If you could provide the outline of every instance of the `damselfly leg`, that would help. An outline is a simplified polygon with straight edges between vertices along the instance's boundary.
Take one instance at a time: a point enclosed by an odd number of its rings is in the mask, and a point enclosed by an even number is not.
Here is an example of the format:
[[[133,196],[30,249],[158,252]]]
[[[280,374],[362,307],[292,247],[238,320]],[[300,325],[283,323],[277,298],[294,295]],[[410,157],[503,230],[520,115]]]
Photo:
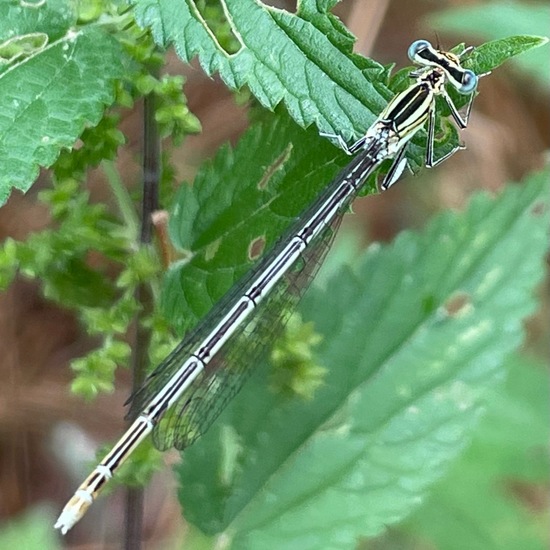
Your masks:
[[[463,130],[467,125],[479,78],[472,71],[464,68],[460,64],[461,56],[435,49],[427,40],[418,40],[411,45],[408,52],[409,58],[421,67],[409,74],[416,81],[406,90],[395,96],[380,115],[378,120],[366,133],[349,147],[341,136],[323,133],[322,135],[333,140],[349,155],[369,147],[370,143],[383,135],[383,129],[388,131],[394,146],[388,141],[388,157],[394,160],[380,186],[380,190],[387,190],[399,179],[407,165],[406,154],[408,142],[427,121],[428,127],[425,161],[427,167],[435,167],[459,150],[464,149],[464,145],[457,145],[437,159],[434,159],[436,118],[436,96],[443,97],[457,126]],[[444,87],[450,83],[459,93],[471,96],[468,102],[465,115],[463,117]],[[468,54],[472,49],[466,49]]]

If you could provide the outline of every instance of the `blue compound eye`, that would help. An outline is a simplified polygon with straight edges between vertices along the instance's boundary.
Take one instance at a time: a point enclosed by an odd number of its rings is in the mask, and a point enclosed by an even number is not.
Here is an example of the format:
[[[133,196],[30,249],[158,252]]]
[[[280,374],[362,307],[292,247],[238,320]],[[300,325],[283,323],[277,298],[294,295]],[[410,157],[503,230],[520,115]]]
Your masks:
[[[411,44],[408,50],[408,56],[411,61],[416,61],[417,55],[422,51],[426,49],[433,49],[431,43],[426,40],[417,40]]]
[[[476,89],[478,82],[478,78],[476,74],[472,71],[467,69],[463,71],[463,76],[461,84],[459,91],[463,94],[467,94],[471,93]]]

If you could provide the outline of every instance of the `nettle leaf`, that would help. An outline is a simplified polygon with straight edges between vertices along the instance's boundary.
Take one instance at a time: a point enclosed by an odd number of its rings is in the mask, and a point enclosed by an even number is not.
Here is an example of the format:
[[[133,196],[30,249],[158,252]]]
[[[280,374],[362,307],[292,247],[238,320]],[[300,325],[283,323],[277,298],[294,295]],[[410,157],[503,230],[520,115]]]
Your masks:
[[[282,101],[293,120],[305,128],[314,122],[323,133],[340,133],[349,140],[364,132],[383,108],[392,95],[388,87],[389,69],[373,61],[352,53],[354,38],[338,19],[328,12],[336,2],[308,0],[299,1],[296,14],[268,6],[257,0],[220,0],[228,23],[241,48],[235,53],[229,53],[224,50],[193,1],[181,2],[174,0],[133,0],[137,22],[141,26],[150,28],[157,44],[166,47],[173,45],[180,58],[188,63],[195,55],[207,74],[219,73],[226,85],[235,90],[246,85],[263,106],[272,110]],[[533,47],[526,45],[524,51]]]
[[[495,69],[509,59],[542,46],[548,43],[548,38],[544,37],[536,36],[523,35],[494,40],[486,43],[476,48],[465,63],[465,67],[472,68],[476,73],[481,74]]]
[[[296,15],[268,6],[256,0],[223,0],[222,4],[233,33],[240,43],[240,50],[232,55],[225,52],[212,33],[193,2],[181,2],[174,0],[134,0],[137,24],[150,27],[156,42],[166,48],[171,43],[182,60],[189,62],[196,55],[207,74],[218,72],[229,88],[238,89],[246,85],[262,105],[272,110],[282,101],[294,120],[303,127],[315,122],[324,132],[341,132],[348,136],[361,133],[369,126],[391,97],[391,93],[383,84],[387,79],[387,69],[375,62],[351,53],[353,42],[350,34],[336,18],[326,12],[335,2],[316,2],[309,0],[301,2]]]
[[[475,431],[473,443],[451,470],[448,476],[438,483],[426,503],[412,515],[403,528],[405,532],[431,539],[433,547],[448,550],[518,550],[543,550],[549,546],[545,515],[534,513],[530,495],[535,495],[550,482],[549,456],[547,451],[548,433],[547,421],[550,398],[546,365],[516,355],[508,364],[510,372],[505,384],[497,384],[489,400],[487,413]]]
[[[475,196],[464,213],[441,213],[421,233],[403,232],[392,245],[371,247],[352,268],[343,268],[327,281],[326,290],[312,289],[301,308],[304,321],[312,321],[323,339],[318,348],[319,362],[328,370],[324,385],[310,402],[271,394],[265,375],[253,377],[238,399],[234,400],[207,434],[184,453],[182,464],[175,467],[181,484],[180,497],[187,519],[205,534],[223,538],[224,547],[258,550],[276,548],[308,550],[354,547],[360,537],[373,537],[412,512],[468,442],[491,388],[504,375],[503,359],[523,340],[522,320],[535,310],[534,288],[542,281],[547,244],[549,179],[547,171],[533,176],[520,186],[510,186],[496,200],[483,193]]]
[[[124,55],[118,42],[98,27],[88,27],[80,30],[67,29],[63,36],[19,59],[0,74],[0,205],[5,202],[13,187],[24,192],[28,190],[38,175],[39,167],[48,167],[55,161],[62,148],[71,147],[87,125],[96,125],[102,117],[105,107],[114,101],[114,79],[122,77]]]
[[[220,150],[213,161],[205,164],[191,186],[182,185],[175,199],[170,220],[170,234],[175,245],[186,252],[185,260],[172,265],[165,277],[162,299],[163,310],[170,321],[181,334],[196,324],[242,275],[255,265],[257,257],[250,252],[256,243],[268,250],[293,220],[311,203],[323,187],[350,158],[342,153],[334,160],[333,147],[327,140],[320,139],[314,129],[303,130],[285,116],[277,117],[269,115],[264,122],[250,128],[233,151],[228,145]]]
[[[174,243],[185,252],[185,260],[172,265],[166,277],[162,308],[180,334],[193,327],[247,270],[255,264],[249,250],[254,243],[263,241],[267,251],[283,231],[347,161],[347,157],[337,151],[324,139],[320,139],[315,129],[301,130],[284,117],[271,119],[266,117],[263,124],[249,131],[233,151],[226,147],[221,149],[215,159],[201,170],[192,187],[182,186],[172,208],[171,232]],[[472,69],[490,70],[502,63],[507,55],[513,55],[542,43],[540,39],[529,37],[513,37],[480,47],[481,52],[468,61]],[[413,151],[411,164],[417,167],[424,155],[424,147],[411,144]],[[456,138],[456,131],[447,132],[451,141],[441,145],[446,150]],[[404,78],[398,77],[395,83],[395,87],[402,87]],[[373,178],[366,187],[368,192],[374,192]],[[316,18],[327,23],[319,13]]]

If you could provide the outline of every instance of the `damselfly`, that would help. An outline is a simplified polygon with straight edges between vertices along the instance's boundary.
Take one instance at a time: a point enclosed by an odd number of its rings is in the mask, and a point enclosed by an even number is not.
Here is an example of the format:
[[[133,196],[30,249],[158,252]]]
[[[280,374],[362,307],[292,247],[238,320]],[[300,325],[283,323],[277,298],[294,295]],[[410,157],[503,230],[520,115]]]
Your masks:
[[[366,181],[383,160],[391,158],[393,162],[380,187],[385,191],[398,180],[406,165],[405,154],[409,140],[428,122],[428,138],[426,150],[426,166],[435,166],[462,147],[458,146],[439,159],[434,159],[435,119],[435,98],[440,95],[445,100],[457,125],[465,128],[478,79],[472,71],[462,68],[458,55],[434,49],[428,41],[418,40],[409,47],[409,58],[421,67],[410,75],[416,80],[410,87],[393,98],[364,136],[348,147],[340,137],[334,136],[343,149],[356,156],[285,233],[254,269],[233,287],[202,321],[153,372],[131,399],[131,414],[138,416],[119,441],[77,490],[65,507],[55,525],[64,534],[81,518],[107,482],[138,445],[152,432],[154,444],[162,450],[173,446],[182,450],[206,431],[231,397],[237,393],[252,368],[266,348],[265,342],[272,342],[317,271],[329,247],[343,215]],[[462,94],[471,94],[465,118],[461,116],[444,88],[447,82]]]

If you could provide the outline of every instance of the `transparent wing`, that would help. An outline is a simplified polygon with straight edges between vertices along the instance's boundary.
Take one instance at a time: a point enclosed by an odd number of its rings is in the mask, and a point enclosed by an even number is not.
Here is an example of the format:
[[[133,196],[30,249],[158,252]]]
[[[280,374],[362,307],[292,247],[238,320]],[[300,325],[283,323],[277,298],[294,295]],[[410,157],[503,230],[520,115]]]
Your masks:
[[[267,298],[260,303],[247,322],[240,326],[213,359],[209,362],[205,371],[182,397],[163,417],[153,432],[153,441],[158,448],[163,450],[173,446],[180,450],[192,444],[200,435],[204,434],[232,397],[236,395],[254,368],[271,348],[274,341],[280,334],[292,312],[315,276],[331,244],[342,218],[341,214],[333,222],[302,254],[292,268],[275,287]]]
[[[206,431],[228,402],[239,390],[255,365],[260,361],[263,354],[270,350],[273,342],[280,333],[293,310],[316,274],[329,248],[349,202],[354,197],[350,197],[339,206],[337,214],[315,240],[304,250],[300,257],[251,314],[247,321],[237,328],[215,357],[210,360],[205,369],[194,381],[191,386],[165,414],[153,430],[153,441],[161,451],[174,446],[181,450]],[[164,388],[173,375],[208,336],[256,279],[304,226],[304,220],[310,220],[350,173],[356,174],[358,181],[363,181],[379,161],[379,149],[382,145],[375,141],[370,150],[356,156],[350,163],[288,230],[262,260],[217,303],[200,323],[149,376],[142,387],[131,396],[130,418],[140,413],[152,398]]]

